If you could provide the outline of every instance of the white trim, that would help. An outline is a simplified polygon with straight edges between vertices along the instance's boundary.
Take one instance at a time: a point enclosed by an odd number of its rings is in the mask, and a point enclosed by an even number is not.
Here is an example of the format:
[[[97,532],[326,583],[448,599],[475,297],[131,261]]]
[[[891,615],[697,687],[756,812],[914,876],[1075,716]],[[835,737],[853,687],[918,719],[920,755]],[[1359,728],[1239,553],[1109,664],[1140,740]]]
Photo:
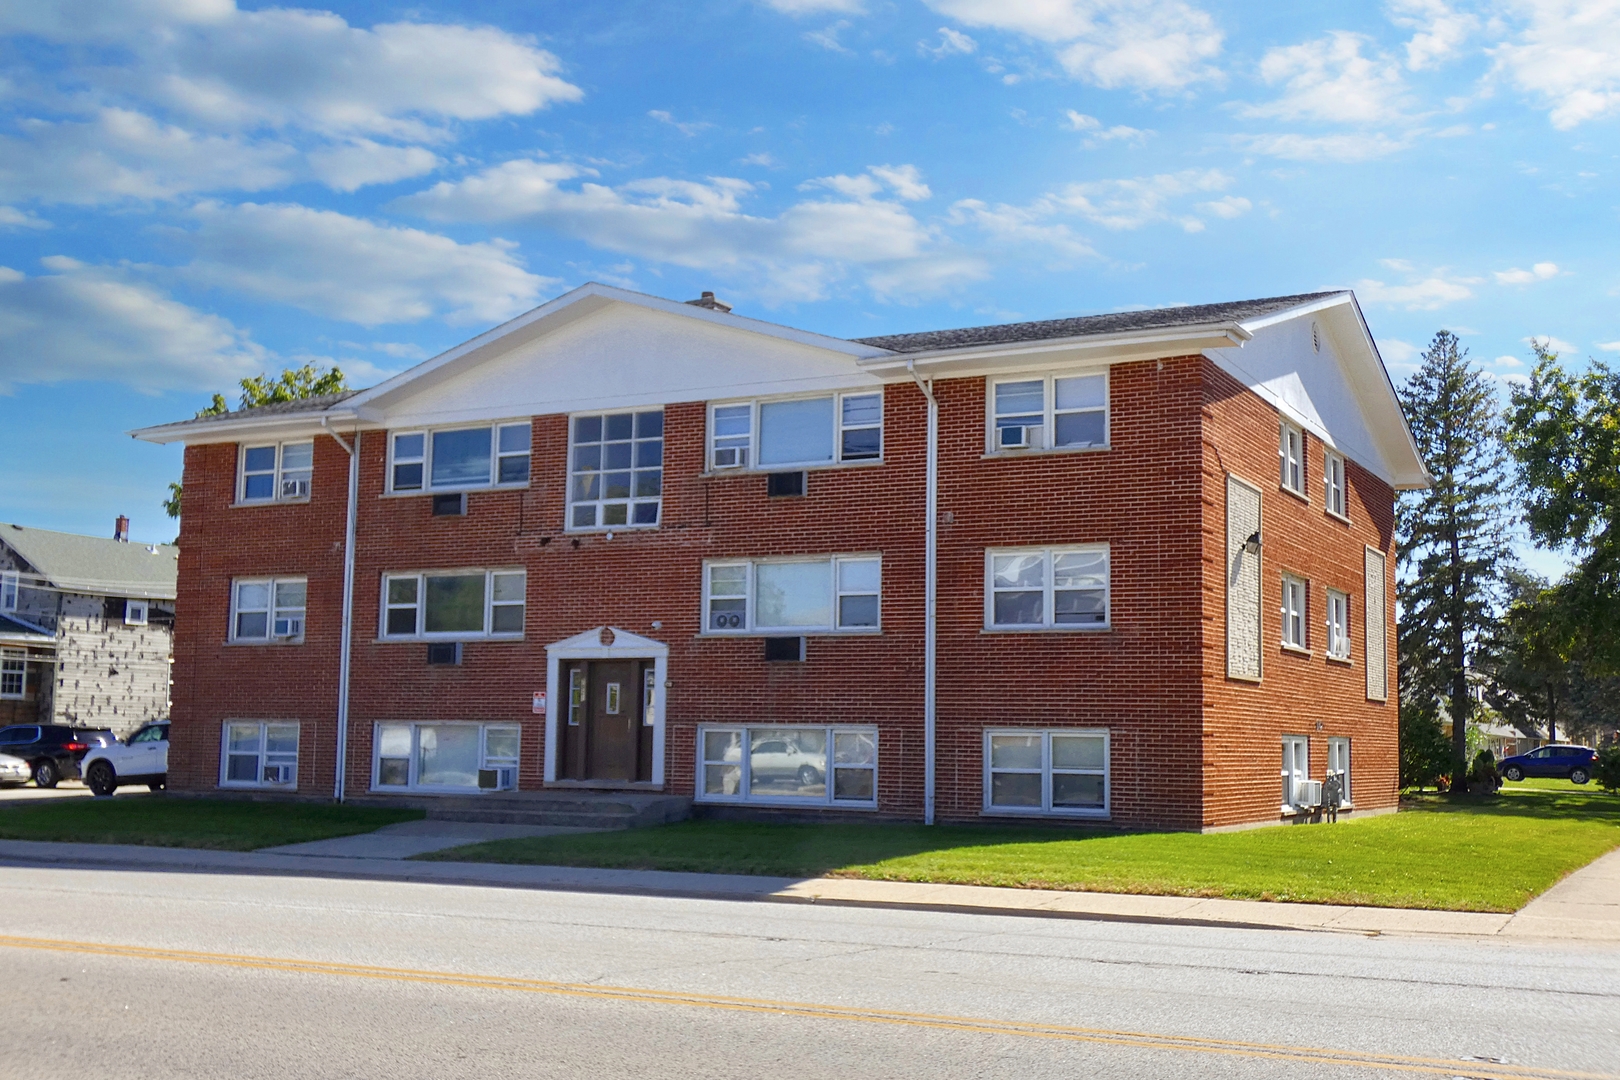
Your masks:
[[[27,698],[27,668],[28,654],[25,650],[0,649],[0,699],[9,700],[21,700]],[[20,676],[18,691],[14,693],[3,692],[4,683],[7,676]]]
[[[1282,418],[1279,422],[1279,486],[1282,490],[1299,497],[1309,503],[1306,462],[1307,458],[1305,436],[1300,426]]]
[[[1283,735],[1281,742],[1283,757],[1280,775],[1283,782],[1282,814],[1295,814],[1300,811],[1295,802],[1296,783],[1309,779],[1309,736]]]
[[[1238,323],[1226,322],[1194,326],[999,343],[985,346],[951,347],[905,354],[884,354],[860,361],[861,368],[882,376],[912,370],[934,377],[972,377],[1016,370],[1035,370],[1045,367],[1114,364],[1194,354],[1207,350],[1240,346],[1254,336]]]
[[[312,488],[314,463],[314,438],[310,437],[260,442],[249,440],[238,443],[236,490],[235,506],[251,506],[308,502]],[[251,476],[271,476],[272,492],[270,496],[250,497],[247,493],[247,456],[252,450],[273,450],[274,461],[270,470],[258,469]],[[311,459],[308,468],[287,469],[285,461],[286,452],[289,448],[308,445]],[[285,493],[289,473],[308,474],[303,481],[303,489],[291,495]]]
[[[526,569],[519,566],[500,567],[466,567],[418,571],[408,570],[384,571],[381,576],[379,619],[377,641],[384,642],[494,640],[513,641],[522,640],[527,629],[528,587]],[[476,577],[480,575],[484,578],[483,626],[481,631],[441,631],[431,632],[426,630],[426,579],[431,578],[458,577]],[[521,605],[511,601],[496,601],[494,595],[496,576],[516,575],[522,577],[524,598]],[[493,628],[495,607],[523,607],[525,629],[496,632]],[[409,634],[396,634],[389,631],[389,614],[391,610],[414,610],[415,631]],[[415,579],[416,585],[415,598],[410,604],[391,602],[389,591],[390,581]]]
[[[878,804],[879,730],[874,724],[825,724],[739,722],[702,724],[697,727],[694,800],[702,803],[862,809],[876,809]],[[752,734],[756,731],[819,731],[823,736],[822,782],[825,790],[820,798],[785,795],[756,795],[753,791],[752,768]],[[836,771],[841,768],[871,772],[873,796],[868,800],[837,799],[836,794]],[[839,764],[835,759],[837,736],[850,734],[870,736],[872,749],[872,764]],[[740,732],[738,761],[706,759],[706,735],[712,732]],[[706,767],[712,765],[724,767],[734,764],[738,771],[738,792],[732,795],[706,792]]]
[[[550,783],[557,781],[557,752],[561,736],[558,724],[561,701],[560,669],[563,661],[653,659],[655,672],[652,777],[650,783],[661,787],[664,782],[664,762],[667,725],[668,645],[624,630],[601,626],[547,645],[546,696],[546,736],[544,746],[544,781]],[[610,646],[600,643],[603,629],[612,629],[613,642]]]
[[[17,610],[21,585],[21,576],[17,571],[0,572],[0,612],[11,613]]]
[[[986,728],[983,733],[982,752],[982,812],[987,815],[1048,816],[1100,819],[1111,818],[1111,736],[1108,728]],[[1052,739],[1066,736],[1101,738],[1103,743],[1103,803],[1102,807],[1054,807],[1053,802],[1053,776],[1055,772],[1078,775],[1096,775],[1095,769],[1058,769],[1053,762]],[[1040,807],[993,805],[993,773],[1040,775],[1042,795]],[[1038,769],[1008,767],[992,768],[992,740],[997,737],[1033,737],[1040,737],[1041,764]]]
[[[1068,368],[1051,371],[1010,372],[985,377],[985,455],[991,457],[1016,457],[1032,454],[1089,452],[1111,450],[1111,369],[1092,366],[1075,369]],[[1101,411],[1103,418],[1103,429],[1101,442],[1060,446],[1052,445],[1056,435],[1056,421],[1059,414],[1056,403],[1056,382],[1061,379],[1100,377],[1103,381],[1103,403],[1100,409],[1093,407],[1061,410],[1062,415]],[[1042,381],[1042,417],[1039,425],[1042,433],[1040,446],[1004,447],[1000,445],[997,417],[996,390],[1001,384]],[[1009,411],[1008,416],[1030,415]]]
[[[883,558],[881,553],[868,552],[809,556],[784,556],[755,558],[705,559],[702,567],[701,626],[699,636],[727,637],[748,636],[868,636],[882,633],[882,590]],[[791,565],[827,565],[829,574],[830,622],[829,626],[762,626],[758,624],[756,607],[758,569],[762,566]],[[847,596],[870,596],[871,592],[856,589],[842,590],[839,580],[839,572],[843,564],[876,562],[878,570],[878,616],[876,626],[840,626],[840,598]],[[735,627],[717,628],[712,625],[711,602],[714,598],[711,588],[711,569],[730,566],[744,568],[744,596],[724,595],[721,601],[743,599],[743,622]]]
[[[1346,522],[1350,520],[1348,513],[1347,467],[1344,455],[1324,445],[1324,506],[1327,513]]]
[[[299,762],[303,741],[300,721],[280,719],[259,720],[240,718],[229,718],[221,721],[220,734],[219,787],[295,791],[299,785]],[[258,740],[255,754],[257,765],[255,773],[260,778],[252,781],[228,779],[229,760],[232,755],[229,746],[229,729],[236,725],[256,725],[258,729]],[[263,778],[269,755],[267,747],[268,731],[269,727],[292,727],[295,733],[295,748],[292,754],[292,771],[290,783],[266,782]],[[284,757],[288,755],[279,754],[273,756]]]
[[[1350,622],[1350,595],[1342,590],[1327,588],[1327,645],[1326,654],[1329,659],[1347,661],[1351,659],[1352,653]],[[1335,611],[1337,605],[1340,611]]]
[[[1334,737],[1327,738],[1327,773],[1339,772],[1342,777],[1342,791],[1339,809],[1350,808],[1353,804],[1352,774],[1353,770],[1352,743],[1351,737]]]
[[[289,575],[285,576],[252,576],[232,578],[230,583],[228,641],[234,644],[300,645],[304,643],[307,626],[308,596],[308,580],[306,575]],[[239,608],[241,587],[247,585],[264,585],[268,590],[267,607]],[[262,611],[266,615],[265,635],[241,635],[238,630],[240,613],[254,614]],[[276,593],[282,585],[300,584],[305,590],[305,603],[300,607],[278,606]],[[288,613],[284,618],[292,620],[296,611],[297,628],[294,632],[276,635],[277,623],[283,620],[282,612]]]
[[[1099,632],[1111,630],[1111,591],[1112,565],[1110,544],[1102,543],[1054,545],[1028,547],[986,548],[984,555],[984,573],[983,630],[995,633],[1021,633],[1045,631],[1072,632]],[[1103,555],[1105,574],[1103,590],[1104,616],[1102,623],[1055,623],[1055,575],[1053,566],[1056,556],[1068,554],[1090,554],[1099,552]],[[998,557],[1012,557],[1038,554],[1043,556],[1042,585],[1043,622],[1022,624],[996,623],[994,602],[996,592],[1034,591],[1013,588],[997,590],[995,585],[994,560]]]
[[[705,471],[714,474],[745,473],[764,473],[822,469],[853,465],[877,465],[883,463],[886,446],[884,415],[885,399],[883,385],[862,388],[756,396],[745,398],[715,398],[708,403],[705,413]],[[764,464],[760,462],[763,406],[798,401],[812,401],[832,399],[831,457],[821,460]],[[845,398],[879,397],[879,451],[875,457],[863,456],[845,457],[843,446],[843,419]],[[743,463],[721,465],[716,463],[715,410],[734,408],[749,407],[749,428]],[[857,426],[850,430],[869,430],[871,426]],[[728,439],[739,439],[744,436],[734,435]]]
[[[482,490],[521,490],[529,487],[532,476],[532,418],[510,418],[496,421],[462,424],[448,424],[419,428],[405,428],[387,431],[387,464],[383,494],[393,496],[420,496]],[[434,435],[485,429],[490,432],[489,479],[485,482],[439,485],[432,483],[433,441]],[[418,458],[410,457],[396,462],[396,438],[417,435],[423,437],[423,449],[419,462],[422,469],[421,486],[400,488],[395,486],[395,464],[418,464]],[[529,428],[529,448],[521,453],[500,451],[499,442],[502,429],[520,426]],[[501,482],[498,476],[502,457],[529,459],[530,468],[522,481]]]
[[[623,410],[575,412],[567,415],[567,440],[565,467],[565,507],[564,532],[585,534],[610,531],[655,530],[661,526],[665,459],[664,451],[667,446],[667,415],[663,406]],[[616,472],[628,472],[631,476],[631,493],[624,499],[608,499],[602,491],[596,499],[576,501],[574,491],[576,440],[576,424],[580,419],[597,418],[604,422],[604,431],[595,444],[604,451],[609,441],[606,437],[605,420],[613,415],[629,415],[632,419],[632,435],[628,441],[631,448],[631,464],[625,468],[610,470]],[[648,470],[651,466],[639,466],[635,459],[637,446],[652,439],[635,435],[636,418],[640,415],[655,412],[660,415],[659,454],[659,495],[652,499],[635,496],[634,489],[636,473]],[[608,503],[625,505],[627,522],[612,524],[604,522],[587,526],[574,525],[575,507],[588,505],[601,510],[596,516],[605,517]],[[650,503],[656,506],[656,520],[650,523],[637,523],[630,520],[637,505]],[[596,470],[599,483],[605,483],[605,476],[610,471],[605,462],[601,462]],[[627,440],[615,439],[613,443],[622,443]]]
[[[1309,579],[1284,571],[1281,575],[1280,616],[1280,643],[1284,648],[1306,651],[1310,649],[1310,637],[1308,629],[1309,615]],[[1294,606],[1294,591],[1297,591],[1298,607]],[[1297,638],[1292,631],[1297,628]]]

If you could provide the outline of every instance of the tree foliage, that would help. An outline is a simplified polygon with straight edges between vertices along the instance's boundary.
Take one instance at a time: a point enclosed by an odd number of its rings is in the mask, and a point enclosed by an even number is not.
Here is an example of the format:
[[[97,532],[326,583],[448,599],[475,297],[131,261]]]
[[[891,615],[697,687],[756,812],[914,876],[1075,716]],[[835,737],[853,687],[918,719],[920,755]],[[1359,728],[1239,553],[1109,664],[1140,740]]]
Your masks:
[[[1491,639],[1511,557],[1504,501],[1508,487],[1495,388],[1470,362],[1454,334],[1440,330],[1423,356],[1423,363],[1398,393],[1432,483],[1427,490],[1402,494],[1398,514],[1402,619],[1399,642],[1401,698],[1420,715],[1436,715],[1442,707],[1453,722],[1451,776],[1465,776],[1468,764],[1466,729],[1473,708],[1468,674]]]
[[[1545,729],[1548,741],[1556,741],[1561,721],[1570,710],[1571,680],[1575,677],[1579,632],[1558,592],[1537,576],[1517,570],[1506,573],[1509,603],[1481,665],[1487,675],[1486,700],[1502,717],[1528,736],[1537,737]]]

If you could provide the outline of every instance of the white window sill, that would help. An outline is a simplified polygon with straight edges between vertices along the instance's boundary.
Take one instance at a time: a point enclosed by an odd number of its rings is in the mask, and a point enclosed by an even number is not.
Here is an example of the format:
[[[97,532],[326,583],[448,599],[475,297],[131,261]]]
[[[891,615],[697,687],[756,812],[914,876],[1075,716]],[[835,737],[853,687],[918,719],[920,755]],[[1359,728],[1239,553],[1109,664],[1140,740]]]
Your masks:
[[[662,522],[653,524],[633,524],[586,527],[566,527],[563,531],[565,535],[581,536],[625,532],[635,532],[642,533],[658,531],[661,527]]]
[[[1350,656],[1342,656],[1329,654],[1324,658],[1329,662],[1341,665],[1347,667],[1353,667],[1354,663]]]
[[[530,483],[526,481],[521,483],[491,484],[449,487],[437,487],[399,491],[385,491],[378,496],[385,499],[421,497],[437,495],[454,494],[484,491],[519,491],[529,489]]]
[[[1301,656],[1309,659],[1313,654],[1309,649],[1304,647],[1287,643],[1282,643],[1280,647],[1281,651]]]
[[[502,635],[459,635],[437,636],[391,636],[372,638],[370,644],[419,644],[424,643],[433,644],[483,642],[521,642],[525,639],[523,634],[504,634]]]
[[[1329,516],[1347,525],[1353,524],[1347,515],[1335,511],[1329,508],[1324,508],[1324,512]]]
[[[716,479],[731,476],[756,476],[787,472],[816,472],[868,468],[886,464],[883,458],[845,461],[748,466],[744,467],[722,468],[710,467],[699,476],[705,479]]]
[[[268,640],[254,639],[233,639],[223,642],[223,646],[232,647],[240,646],[249,647],[276,647],[299,646],[304,645],[304,639],[300,637],[295,639],[272,639]]]
[[[1111,444],[1104,444],[1047,448],[999,449],[988,449],[981,456],[981,460],[1002,460],[1029,457],[1041,457],[1102,452],[1110,450]]]
[[[782,637],[847,638],[869,638],[882,636],[882,628],[867,628],[842,630],[803,628],[755,628],[747,631],[701,631],[693,636],[697,639],[740,639]]]
[[[515,788],[501,789],[490,789],[477,787],[445,786],[383,786],[373,784],[368,791],[374,794],[421,794],[462,796],[488,794],[496,794],[516,790]]]
[[[231,509],[240,508],[263,507],[308,504],[311,498],[307,496],[302,498],[282,499],[268,499],[238,500],[229,505]]]
[[[294,792],[297,788],[297,784],[272,784],[257,782],[233,781],[220,781],[217,786],[221,789],[239,789]]]
[[[1291,496],[1310,506],[1310,498],[1306,493],[1299,491],[1280,483],[1279,490]]]
[[[987,634],[1090,634],[1111,632],[1112,628],[1111,624],[1098,625],[1052,626],[984,626],[980,633]]]
[[[861,802],[814,800],[801,798],[783,797],[773,798],[753,796],[746,797],[700,794],[693,797],[695,802],[713,805],[759,806],[781,808],[858,810],[873,811],[878,809],[876,802]]]

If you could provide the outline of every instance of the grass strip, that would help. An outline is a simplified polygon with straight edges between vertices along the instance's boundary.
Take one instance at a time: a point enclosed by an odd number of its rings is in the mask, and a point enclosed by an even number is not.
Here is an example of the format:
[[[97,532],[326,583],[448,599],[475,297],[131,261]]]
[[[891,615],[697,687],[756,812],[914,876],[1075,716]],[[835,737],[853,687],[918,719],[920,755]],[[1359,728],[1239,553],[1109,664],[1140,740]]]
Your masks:
[[[393,823],[424,818],[424,811],[322,804],[172,797],[162,794],[129,794],[107,799],[65,798],[0,809],[0,839],[141,845],[239,851],[365,833]]]

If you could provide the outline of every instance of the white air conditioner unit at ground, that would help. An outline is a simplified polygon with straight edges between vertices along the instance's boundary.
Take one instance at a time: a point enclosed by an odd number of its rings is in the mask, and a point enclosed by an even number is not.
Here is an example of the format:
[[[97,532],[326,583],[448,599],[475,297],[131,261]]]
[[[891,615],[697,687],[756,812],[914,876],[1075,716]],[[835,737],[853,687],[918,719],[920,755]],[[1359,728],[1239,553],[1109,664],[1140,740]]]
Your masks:
[[[1294,787],[1294,802],[1295,806],[1314,807],[1321,805],[1322,799],[1322,782],[1314,780],[1296,780]]]
[[[502,767],[480,769],[478,773],[478,787],[483,790],[513,790],[516,786],[517,766],[500,766]]]
[[[266,784],[291,785],[295,779],[295,766],[288,764],[281,764],[271,765],[267,764],[263,767],[262,782]]]
[[[1030,445],[1029,427],[1021,425],[1001,426],[997,430],[997,439],[998,447],[1003,449],[1026,448]]]
[[[301,636],[302,630],[302,620],[298,618],[287,617],[274,619],[272,636],[278,638],[295,638]]]

